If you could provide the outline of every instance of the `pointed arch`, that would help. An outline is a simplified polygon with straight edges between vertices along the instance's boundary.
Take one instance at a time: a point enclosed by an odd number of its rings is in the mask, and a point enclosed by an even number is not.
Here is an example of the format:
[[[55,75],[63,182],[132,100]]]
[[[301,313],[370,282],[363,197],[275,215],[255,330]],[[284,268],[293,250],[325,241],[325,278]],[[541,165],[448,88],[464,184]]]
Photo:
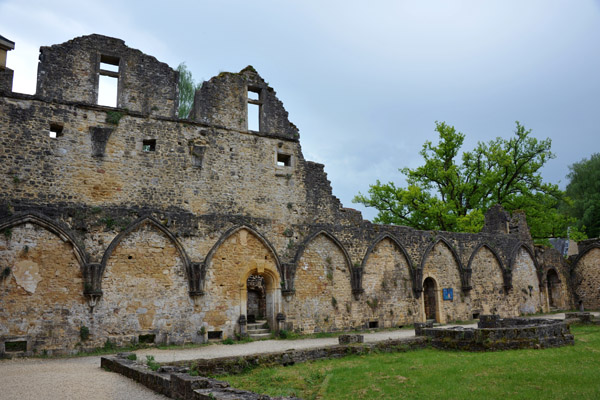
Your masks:
[[[414,266],[412,260],[404,247],[395,237],[388,233],[383,233],[376,238],[368,248],[365,253],[365,255],[362,261],[361,265],[364,269],[369,257],[375,248],[379,243],[385,239],[391,240],[400,250],[406,259],[409,266],[409,270],[412,277]]]
[[[415,277],[419,279],[422,276],[426,262],[430,252],[434,249],[437,244],[442,243],[449,249],[458,267],[458,271],[463,291],[467,291],[471,289],[470,280],[471,270],[464,268],[458,254],[454,248],[448,240],[444,237],[440,236],[437,240],[431,243],[425,251],[421,260],[419,270],[415,272]],[[415,280],[415,288],[422,289],[422,283],[416,282]]]
[[[573,263],[573,269],[577,268],[578,265],[580,260],[588,253],[592,250],[595,249],[600,249],[600,242],[596,242],[584,248],[582,252],[581,250],[576,257]]]
[[[246,229],[256,237],[272,254],[277,267],[278,273],[283,277],[280,260],[278,255],[275,249],[268,239],[266,238],[255,229],[246,224],[228,229],[213,246],[210,250],[205,258],[205,264],[207,268],[211,265],[212,259],[215,253],[222,244],[230,237],[242,229]]]
[[[98,282],[101,283],[108,261],[115,250],[124,238],[143,225],[148,224],[154,227],[163,233],[173,244],[176,248],[183,262],[186,275],[191,286],[192,275],[192,271],[190,259],[183,246],[171,232],[169,229],[152,216],[142,216],[132,223],[124,230],[117,235],[112,241],[104,253],[98,273]]]
[[[76,258],[83,272],[89,259],[89,257],[82,247],[78,244],[73,235],[67,228],[63,227],[57,222],[39,213],[27,212],[29,213],[24,213],[16,214],[0,222],[0,230],[2,231],[22,224],[31,223],[39,226],[49,231],[57,236],[62,240],[71,244]]]
[[[294,258],[294,264],[297,265],[307,247],[313,239],[322,234],[329,239],[339,247],[343,254],[346,261],[347,266],[350,271],[352,270],[352,262],[350,257],[344,245],[332,234],[325,230],[318,230],[311,234],[299,245],[298,249]]]
[[[514,270],[514,264],[518,255],[520,249],[523,248],[530,256],[533,261],[535,268],[539,275],[541,271],[533,250],[529,245],[523,242],[518,242],[513,248],[510,255],[509,264],[509,270]]]
[[[448,248],[452,254],[456,262],[459,269],[459,272],[462,276],[464,269],[462,263],[456,251],[447,239],[443,237],[439,237],[435,242],[431,243],[425,251],[420,264],[420,270],[423,271],[425,264],[429,254],[436,245],[441,242],[445,244]]]
[[[468,262],[468,266],[467,268],[472,270],[472,263],[475,257],[480,250],[485,247],[486,248],[492,253],[497,261],[502,273],[504,274],[505,268],[501,258],[494,248],[487,243],[483,242],[484,243],[481,243],[476,247],[472,253]]]

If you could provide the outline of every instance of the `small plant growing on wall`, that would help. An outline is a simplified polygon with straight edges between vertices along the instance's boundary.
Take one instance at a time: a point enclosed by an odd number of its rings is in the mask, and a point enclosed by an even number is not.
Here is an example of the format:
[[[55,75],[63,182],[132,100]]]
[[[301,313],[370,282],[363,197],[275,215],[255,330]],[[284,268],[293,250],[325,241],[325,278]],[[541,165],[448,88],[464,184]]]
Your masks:
[[[80,337],[82,341],[86,341],[88,340],[90,335],[89,328],[86,326],[81,326],[80,329]]]
[[[378,305],[378,299],[376,298],[372,298],[374,299],[368,299],[366,302],[369,307],[370,307],[373,312],[377,309]]]
[[[12,236],[12,230],[10,228],[6,228],[3,230],[3,234],[8,241]]]
[[[120,120],[123,116],[124,115],[122,112],[114,111],[107,111],[106,119],[106,123],[112,124],[114,125],[118,125]]]
[[[151,369],[152,371],[156,371],[160,368],[161,364],[156,361],[155,362],[155,357],[151,355],[147,355],[146,358],[146,363],[149,369]]]
[[[331,305],[332,303],[333,308],[337,309],[338,303],[336,298],[332,296],[331,301]]]
[[[289,237],[293,236],[293,232],[290,228],[286,228],[283,233],[284,236]]]

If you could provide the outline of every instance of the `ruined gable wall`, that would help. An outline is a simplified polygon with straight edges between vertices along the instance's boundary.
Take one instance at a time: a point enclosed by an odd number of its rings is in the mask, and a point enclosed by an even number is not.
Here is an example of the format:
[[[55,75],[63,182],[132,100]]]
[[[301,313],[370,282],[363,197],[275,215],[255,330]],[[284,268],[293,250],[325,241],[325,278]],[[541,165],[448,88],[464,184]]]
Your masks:
[[[178,73],[165,64],[159,62],[153,57],[126,46],[123,40],[99,35],[89,35],[76,38],[62,44],[40,48],[40,62],[38,66],[38,77],[36,95],[50,101],[96,104],[98,99],[99,69],[102,55],[118,59],[118,87],[117,106],[135,112],[166,117],[175,117],[178,105]]]
[[[480,244],[489,243],[506,267],[526,225],[518,224],[519,238],[501,230],[508,226],[504,219],[481,234],[418,231],[407,227],[375,225],[362,219],[360,212],[344,208],[333,195],[323,165],[303,160],[296,127],[287,120],[287,113],[273,91],[251,67],[236,74],[224,73],[208,81],[198,93],[190,121],[170,118],[174,72],[139,52],[125,47],[121,40],[94,35],[44,49],[37,96],[11,94],[0,99],[0,182],[5,189],[0,195],[0,224],[14,215],[36,212],[66,227],[86,251],[85,272],[96,269],[114,238],[142,216],[151,216],[182,245],[199,275],[191,279],[171,241],[155,230],[136,230],[122,242],[108,260],[101,284],[105,292],[94,312],[82,311],[80,318],[90,318],[98,338],[107,336],[123,343],[144,332],[155,331],[160,339],[179,341],[199,341],[197,329],[222,330],[227,338],[235,333],[242,306],[239,277],[231,271],[266,252],[270,265],[281,269],[282,309],[290,326],[308,331],[359,328],[376,320],[382,327],[422,320],[422,282],[430,274],[440,275],[439,289],[453,287],[454,302],[441,302],[444,319],[468,319],[475,308],[496,308],[506,303],[507,314],[531,301],[509,294],[503,300],[492,295],[501,282],[497,271],[493,276],[493,291],[483,287],[482,276],[498,267],[492,254],[482,250],[471,265],[472,271],[465,267]],[[120,101],[132,103],[128,110],[94,106],[94,98],[86,97],[96,84],[87,72],[109,41],[123,61]],[[142,303],[150,298],[149,292],[134,293],[140,304],[131,303],[128,282],[146,282],[166,270],[175,294],[169,301],[165,290],[159,290],[159,307],[152,318]],[[247,132],[247,88],[260,91],[261,132]],[[246,245],[242,245],[241,233],[228,237],[229,232],[243,226],[251,227],[274,247],[272,252],[254,234],[247,233]],[[156,100],[167,106],[153,110],[153,99],[142,102],[148,81],[157,82]],[[126,254],[142,257],[153,272],[148,276],[140,276]],[[456,252],[456,260],[445,244],[438,244],[420,268],[430,246],[442,237]],[[54,140],[47,135],[52,122],[63,125],[62,135]],[[124,115],[117,124],[107,123],[107,111],[119,111]],[[204,295],[187,293],[190,283],[201,284]],[[377,244],[385,233],[407,250],[406,258],[389,238]],[[277,165],[278,153],[291,156],[287,166]],[[520,285],[534,277],[530,272],[515,276]],[[334,266],[331,283],[325,271],[328,257]],[[154,151],[144,152],[144,141],[156,140]],[[176,317],[169,317],[164,311],[167,304],[175,310]],[[132,304],[114,314],[119,301]],[[64,76],[72,76],[71,85],[64,85]],[[69,54],[78,56],[69,65]]]

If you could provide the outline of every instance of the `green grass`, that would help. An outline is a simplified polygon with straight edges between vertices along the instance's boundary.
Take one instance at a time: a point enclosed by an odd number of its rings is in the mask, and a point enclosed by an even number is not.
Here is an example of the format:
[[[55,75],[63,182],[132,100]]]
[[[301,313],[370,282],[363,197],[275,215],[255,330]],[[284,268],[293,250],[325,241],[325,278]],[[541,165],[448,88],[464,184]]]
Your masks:
[[[401,353],[352,356],[341,359],[299,364],[290,367],[258,368],[244,374],[225,376],[232,386],[275,396],[297,396],[307,399],[503,399],[564,399],[568,398],[587,399],[600,399],[600,326],[572,326],[577,345],[553,349],[537,350],[519,350],[483,353],[453,352],[430,349]]]

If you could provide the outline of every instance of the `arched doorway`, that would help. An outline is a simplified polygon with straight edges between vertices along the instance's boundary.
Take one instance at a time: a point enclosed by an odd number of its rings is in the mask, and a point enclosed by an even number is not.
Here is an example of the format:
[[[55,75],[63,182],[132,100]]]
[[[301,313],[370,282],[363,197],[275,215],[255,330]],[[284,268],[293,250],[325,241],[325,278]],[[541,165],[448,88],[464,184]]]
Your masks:
[[[265,320],[271,330],[277,329],[277,314],[281,312],[281,289],[279,273],[265,264],[260,262],[253,262],[254,266],[251,266],[244,275],[240,283],[241,287],[241,296],[240,313],[246,316],[246,320],[250,323],[251,317],[255,320]]]
[[[434,279],[429,277],[424,280],[423,287],[424,304],[425,316],[426,320],[433,320],[438,322],[437,310],[436,287],[436,283]]]
[[[255,323],[264,320],[266,317],[266,290],[264,278],[260,275],[250,275],[247,280],[247,310],[246,314],[248,323]]]
[[[562,306],[561,297],[561,289],[560,285],[561,283],[559,277],[555,269],[550,269],[547,273],[547,290],[549,305],[550,308],[558,308]]]

